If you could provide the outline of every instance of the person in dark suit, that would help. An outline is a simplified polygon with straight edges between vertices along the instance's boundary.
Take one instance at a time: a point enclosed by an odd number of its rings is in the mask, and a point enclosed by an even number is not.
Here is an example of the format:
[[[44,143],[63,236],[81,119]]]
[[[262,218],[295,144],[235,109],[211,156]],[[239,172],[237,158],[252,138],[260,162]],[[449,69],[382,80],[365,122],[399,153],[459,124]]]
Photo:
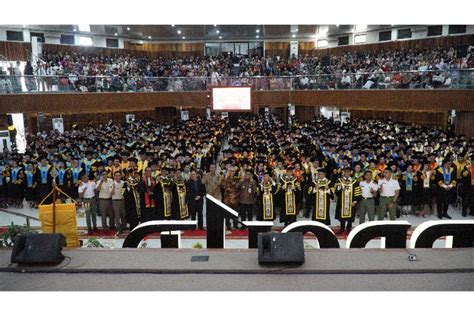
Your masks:
[[[199,179],[195,170],[192,170],[190,174],[190,178],[187,183],[187,197],[188,205],[192,220],[196,220],[196,214],[198,218],[198,228],[203,230],[203,201],[205,197],[206,193],[206,187],[202,184],[201,179]]]

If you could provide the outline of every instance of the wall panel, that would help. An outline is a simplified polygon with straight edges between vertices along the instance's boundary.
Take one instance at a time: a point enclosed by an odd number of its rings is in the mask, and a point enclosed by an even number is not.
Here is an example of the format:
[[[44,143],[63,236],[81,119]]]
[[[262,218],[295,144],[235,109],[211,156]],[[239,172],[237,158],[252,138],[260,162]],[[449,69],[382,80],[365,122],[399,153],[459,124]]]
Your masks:
[[[474,111],[474,90],[363,90],[307,91],[300,91],[252,91],[252,105],[259,107],[287,107],[289,103],[298,106],[337,106],[343,109],[378,110],[443,111],[454,109],[461,111]],[[27,113],[41,112],[63,114],[98,112],[99,113],[116,112],[153,110],[157,107],[207,108],[210,104],[210,92],[202,91],[198,92],[168,92],[134,93],[125,92],[117,93],[83,93],[17,94],[6,94],[0,95],[0,113],[16,112]]]
[[[0,55],[3,55],[7,60],[16,61],[26,61],[32,49],[30,43],[5,41],[0,41]]]
[[[464,134],[468,137],[474,137],[474,111],[461,111],[457,113],[456,124],[456,133],[460,134]]]

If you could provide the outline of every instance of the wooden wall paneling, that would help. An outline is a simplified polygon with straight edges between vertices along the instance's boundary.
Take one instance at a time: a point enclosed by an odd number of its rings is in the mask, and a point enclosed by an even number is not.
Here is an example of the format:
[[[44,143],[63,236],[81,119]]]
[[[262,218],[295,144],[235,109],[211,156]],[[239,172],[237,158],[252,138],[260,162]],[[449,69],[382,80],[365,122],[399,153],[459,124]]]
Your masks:
[[[203,56],[204,52],[204,43],[155,43],[133,44],[128,41],[124,41],[124,49],[116,48],[88,47],[72,45],[52,44],[43,44],[43,52],[66,52],[70,54],[75,53],[98,55],[107,55],[111,56],[120,55],[133,55],[151,58],[164,57],[168,58],[175,57],[183,57],[192,56],[194,57]]]
[[[288,56],[289,54],[290,47],[290,43],[289,41],[287,42],[265,42],[265,50],[264,54],[271,57],[277,55],[284,56]]]
[[[456,124],[455,129],[457,134],[464,134],[468,137],[474,137],[474,111],[459,111],[458,113],[457,111]]]
[[[5,56],[8,60],[13,61],[27,61],[28,57],[31,52],[32,48],[31,47],[31,43],[20,42],[4,41],[0,41],[0,55]]]
[[[460,111],[474,111],[474,90],[450,90],[343,90],[325,91],[298,91],[292,90],[252,91],[252,105],[260,107],[287,107],[289,103],[299,106],[336,106],[346,109],[363,109],[394,110],[445,111],[452,109]],[[0,113],[34,113],[41,112],[58,114],[124,112],[131,111],[152,111],[157,107],[185,107],[206,108],[210,103],[210,93],[205,91],[197,92],[168,92],[134,93],[125,92],[117,93],[86,93],[6,94],[0,95]]]

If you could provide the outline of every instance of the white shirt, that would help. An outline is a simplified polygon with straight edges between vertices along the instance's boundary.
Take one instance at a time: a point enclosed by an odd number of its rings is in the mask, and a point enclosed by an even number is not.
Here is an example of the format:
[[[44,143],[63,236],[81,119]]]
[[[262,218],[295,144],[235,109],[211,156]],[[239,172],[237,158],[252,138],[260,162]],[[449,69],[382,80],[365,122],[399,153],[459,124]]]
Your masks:
[[[392,197],[395,195],[395,191],[400,190],[399,182],[396,180],[392,179],[388,180],[384,179],[382,179],[378,181],[378,183],[381,197]]]
[[[373,181],[371,181],[368,183],[365,181],[363,181],[359,183],[359,184],[362,190],[362,194],[363,198],[373,198],[374,196],[374,194],[370,192],[371,190],[378,191],[379,188],[377,184]]]
[[[99,195],[99,199],[110,199],[112,195],[111,192],[112,190],[113,180],[109,178],[107,178],[106,181],[103,182],[100,188]],[[99,185],[96,186],[99,187]]]
[[[88,199],[95,197],[95,189],[97,188],[97,184],[95,182],[90,180],[86,183],[81,184],[78,189],[79,194],[84,193],[83,198]]]
[[[117,182],[114,180],[112,185],[115,185],[115,189],[113,194],[112,195],[112,200],[120,200],[124,198],[121,192],[124,185],[124,181],[122,180],[119,181],[121,182]]]

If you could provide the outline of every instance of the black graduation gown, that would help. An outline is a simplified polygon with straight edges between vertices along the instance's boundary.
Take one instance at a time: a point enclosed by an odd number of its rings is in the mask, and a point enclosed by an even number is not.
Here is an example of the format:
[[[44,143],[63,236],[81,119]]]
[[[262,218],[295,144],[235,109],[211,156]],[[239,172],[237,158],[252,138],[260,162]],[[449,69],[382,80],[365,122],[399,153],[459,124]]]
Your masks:
[[[290,223],[295,221],[298,213],[296,195],[301,192],[301,188],[299,183],[294,176],[288,177],[286,175],[282,175],[280,182],[280,194],[282,201],[280,219],[281,222],[285,222]]]
[[[25,178],[24,170],[21,166],[16,168],[12,168],[11,167],[9,176],[10,180],[8,183],[8,195],[11,199],[16,200],[23,200],[24,198],[24,176]]]
[[[130,230],[133,230],[139,223],[141,216],[139,205],[139,195],[137,191],[137,184],[136,182],[133,184],[126,181],[123,187],[124,191],[123,196],[124,196],[125,216],[127,222],[130,226]]]
[[[157,216],[158,220],[171,219],[172,211],[172,199],[173,201],[172,193],[172,184],[171,180],[167,179],[161,179],[155,186],[155,201]]]
[[[331,187],[331,181],[325,178],[326,179],[313,181],[308,185],[307,189],[308,197],[310,201],[312,212],[312,220],[320,222],[329,225],[331,224],[330,217],[330,200],[334,198],[334,193]]]
[[[279,184],[272,182],[265,184],[263,182],[258,185],[258,211],[256,216],[258,221],[272,221],[276,218],[275,209],[275,203],[277,195],[280,189]]]
[[[37,199],[36,191],[37,183],[37,179],[35,176],[35,172],[25,171],[25,178],[24,185],[25,197],[26,201],[31,202],[36,201]],[[29,178],[28,174],[29,175],[31,176]]]
[[[172,185],[172,213],[171,218],[174,220],[183,220],[189,217],[188,198],[188,191],[186,183],[183,181],[176,182],[175,180]]]
[[[142,215],[142,222],[153,220],[157,220],[159,219],[156,213],[156,200],[154,196],[155,192],[156,192],[155,188],[157,184],[155,180],[151,176],[150,186],[144,176],[143,179],[138,183],[137,189],[139,193],[140,203],[140,212]]]
[[[421,193],[422,181],[421,176],[419,172],[412,172],[412,183],[410,188],[408,179],[408,175],[405,171],[399,179],[400,189],[400,195],[401,205],[419,205],[421,200]]]
[[[46,176],[43,183],[42,175],[41,166],[38,166],[36,170],[36,174],[37,188],[36,192],[37,194],[37,200],[39,204],[51,191],[52,189],[52,181],[53,179],[51,174],[52,168],[51,166],[48,166],[48,170],[46,172]],[[52,196],[48,197],[44,202],[46,204],[51,204],[52,202]]]
[[[358,182],[350,177],[349,181],[344,181],[343,178],[339,178],[339,179],[334,185],[334,190],[337,197],[337,202],[335,214],[335,218],[341,221],[343,220],[354,221],[356,210],[352,205],[353,201],[359,202],[362,196],[362,192]],[[344,192],[347,192],[347,197],[346,195]]]
[[[435,179],[436,187],[437,187],[436,202],[439,204],[449,204],[454,202],[456,186],[457,183],[455,179],[456,176],[454,168],[450,168],[449,173],[447,170],[446,173],[447,178],[446,180],[443,174],[443,170],[441,167],[436,169]],[[443,184],[451,185],[452,187],[447,191],[443,186]]]

